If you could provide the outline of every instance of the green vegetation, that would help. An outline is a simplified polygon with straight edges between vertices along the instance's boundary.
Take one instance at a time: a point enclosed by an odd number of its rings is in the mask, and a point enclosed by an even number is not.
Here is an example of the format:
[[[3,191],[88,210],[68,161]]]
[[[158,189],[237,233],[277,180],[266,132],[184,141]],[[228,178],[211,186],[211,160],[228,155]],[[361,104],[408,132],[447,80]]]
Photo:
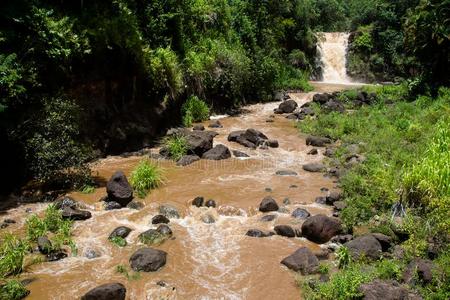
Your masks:
[[[165,137],[162,143],[163,147],[167,149],[169,156],[173,159],[177,161],[178,160],[183,156],[187,154],[188,150],[188,144],[186,139],[183,135],[177,134]]]
[[[197,96],[190,96],[187,101],[183,104],[181,109],[183,117],[183,124],[187,127],[191,126],[193,122],[199,122],[203,121],[208,120],[210,111],[206,103],[198,98]]]
[[[86,194],[90,194],[95,192],[95,187],[92,185],[87,184],[83,186],[80,191],[82,192],[80,193]]]
[[[131,173],[130,182],[132,186],[137,193],[140,198],[144,198],[150,190],[157,187],[163,183],[163,177],[161,168],[148,160],[144,159],[138,165]]]
[[[344,113],[328,112],[315,105],[316,117],[309,117],[300,123],[299,128],[304,132],[316,135],[328,136],[340,142],[334,157],[327,160],[330,166],[345,167],[345,172],[339,179],[347,207],[343,209],[340,216],[348,230],[367,227],[373,232],[379,232],[392,237],[394,242],[400,243],[405,254],[404,259],[396,260],[384,259],[376,262],[360,261],[352,262],[347,248],[341,247],[337,252],[337,263],[340,270],[332,274],[329,283],[319,283],[317,287],[306,292],[311,299],[352,299],[360,296],[358,289],[361,283],[368,282],[375,278],[399,280],[406,264],[415,257],[427,257],[430,244],[438,245],[436,264],[438,267],[432,283],[419,288],[423,297],[429,299],[447,299],[450,294],[445,286],[450,279],[449,240],[450,226],[448,221],[450,190],[450,126],[450,89],[442,87],[434,98],[426,95],[415,97],[415,86],[408,82],[397,86],[363,87],[369,94],[375,92],[373,103],[369,106],[355,107],[352,101],[357,98],[359,91],[347,91],[340,94],[339,98],[350,111]],[[349,165],[349,157],[356,152],[364,158],[360,164]],[[403,233],[402,241],[396,234]],[[395,213],[402,217],[394,218]]]
[[[4,278],[10,275],[18,274],[22,271],[23,267],[23,259],[30,249],[30,245],[24,240],[22,240],[10,234],[6,234],[2,239],[2,243],[0,247],[0,278]]]
[[[127,241],[123,238],[119,236],[116,236],[109,239],[109,241],[115,245],[119,247],[125,247],[127,245]]]
[[[131,274],[130,274],[128,269],[126,266],[122,265],[117,265],[116,268],[116,272],[121,274],[125,276],[128,280],[138,280],[142,277],[141,276],[139,272],[134,272]]]
[[[29,293],[29,292],[20,281],[13,279],[11,280],[7,280],[4,284],[0,286],[0,300],[19,300],[25,298]]]

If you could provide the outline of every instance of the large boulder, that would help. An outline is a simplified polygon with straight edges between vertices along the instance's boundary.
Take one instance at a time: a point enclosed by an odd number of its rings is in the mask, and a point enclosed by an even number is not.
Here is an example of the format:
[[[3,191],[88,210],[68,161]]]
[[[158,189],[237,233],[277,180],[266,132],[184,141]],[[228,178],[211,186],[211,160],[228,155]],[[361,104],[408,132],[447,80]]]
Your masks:
[[[190,154],[194,154],[200,157],[202,156],[202,154],[211,149],[212,149],[213,145],[213,139],[216,134],[215,132],[207,131],[193,131],[186,135],[186,139],[188,146],[188,150]]]
[[[381,245],[377,239],[370,234],[368,234],[356,238],[344,244],[349,250],[352,257],[357,258],[357,259],[362,257],[372,259],[379,259],[382,253],[382,249]]]
[[[327,111],[334,111],[342,113],[345,111],[345,108],[343,104],[339,101],[331,99],[332,100],[327,101],[323,106],[323,108]]]
[[[259,211],[263,212],[278,211],[279,207],[276,201],[270,196],[266,196],[261,202],[259,207]]]
[[[133,190],[126,177],[122,171],[118,171],[114,173],[107,183],[106,189],[108,196],[105,201],[113,201],[119,203],[124,208],[133,198]]]
[[[302,225],[301,231],[303,236],[309,240],[319,244],[325,243],[329,241],[332,237],[342,232],[342,226],[340,220],[332,217],[328,217],[324,215],[320,214],[307,218]]]
[[[177,161],[176,165],[180,166],[184,166],[189,165],[201,159],[200,158],[198,155],[194,155],[188,154],[183,156]]]
[[[332,96],[326,93],[322,93],[324,94],[315,94],[313,97],[313,102],[320,104],[325,104],[331,97]]]
[[[317,147],[323,147],[327,145],[325,144],[330,144],[331,142],[332,141],[328,138],[324,137],[311,136],[308,136],[306,139],[306,145],[309,145]]]
[[[292,113],[298,106],[298,105],[294,100],[290,99],[290,100],[283,101],[279,106],[277,111],[281,113]]]
[[[221,160],[226,159],[231,157],[231,153],[229,149],[225,146],[221,144],[218,144],[213,148],[204,153],[202,156],[203,159],[214,160]]]
[[[400,300],[417,299],[421,299],[419,298],[410,296],[408,290],[400,285],[398,282],[391,280],[381,280],[377,279],[370,283],[362,284],[359,289],[362,294],[364,300],[381,300],[379,299],[388,300]]]
[[[317,258],[309,248],[305,247],[301,247],[293,253],[287,257],[282,260],[281,263],[290,269],[291,269],[304,275],[316,273],[318,269],[319,263]]]
[[[134,253],[130,258],[130,262],[131,268],[135,271],[153,272],[158,270],[166,264],[167,253],[163,251],[151,248],[141,248]]]
[[[267,140],[268,138],[267,136],[260,131],[251,128],[249,129],[248,129],[240,136],[247,140],[257,145],[263,140]]]
[[[124,300],[126,296],[126,290],[125,286],[120,283],[107,283],[109,284],[104,284],[97,287],[89,291],[83,296],[82,295],[81,300]]]
[[[228,137],[228,141],[231,141],[236,142],[246,147],[250,148],[254,148],[268,140],[268,137],[261,132],[255,129],[250,128],[244,131],[234,131],[230,133]]]
[[[229,134],[227,139],[229,140],[227,141],[231,141],[236,142],[239,137],[246,131],[242,130],[239,130],[237,131],[233,131]]]

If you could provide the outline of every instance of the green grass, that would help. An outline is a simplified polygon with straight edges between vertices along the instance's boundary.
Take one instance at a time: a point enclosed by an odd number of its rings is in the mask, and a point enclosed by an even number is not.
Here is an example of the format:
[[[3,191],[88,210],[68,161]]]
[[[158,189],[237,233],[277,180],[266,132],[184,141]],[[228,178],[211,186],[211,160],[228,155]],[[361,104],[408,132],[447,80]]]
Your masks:
[[[207,104],[196,96],[190,96],[185,103],[181,106],[183,125],[187,127],[191,126],[195,122],[199,122],[203,121],[208,120],[210,114],[210,110]]]
[[[23,267],[23,261],[25,256],[31,248],[30,244],[26,240],[22,240],[11,234],[6,234],[3,238],[1,243],[0,250],[0,278],[4,278],[10,275],[18,274],[22,271]]]
[[[131,184],[136,192],[140,198],[144,198],[150,190],[156,188],[162,184],[163,180],[162,169],[158,166],[148,160],[145,159],[140,162],[136,168],[132,171],[130,179]]]
[[[109,239],[109,241],[115,245],[119,247],[125,247],[127,245],[127,241],[123,238],[118,236],[116,236]]]
[[[0,300],[19,300],[25,298],[29,293],[29,292],[20,281],[13,279],[11,280],[7,280],[6,283],[0,286]]]
[[[182,135],[175,134],[177,135],[166,136],[168,137],[164,138],[162,143],[164,147],[168,150],[170,157],[176,161],[180,159],[183,156],[187,154],[188,150],[188,144],[186,138]]]
[[[91,185],[85,185],[81,188],[80,192],[84,194],[90,194],[95,192],[95,187]]]

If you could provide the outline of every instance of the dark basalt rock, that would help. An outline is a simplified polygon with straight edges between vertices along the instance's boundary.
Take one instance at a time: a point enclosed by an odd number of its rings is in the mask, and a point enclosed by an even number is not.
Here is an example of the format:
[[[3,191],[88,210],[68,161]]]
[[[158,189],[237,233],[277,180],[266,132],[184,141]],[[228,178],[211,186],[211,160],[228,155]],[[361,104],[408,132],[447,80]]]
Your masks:
[[[305,219],[309,217],[310,215],[310,214],[306,209],[300,208],[296,208],[292,213],[292,217],[299,219]]]
[[[278,170],[280,171],[276,171],[276,175],[283,176],[294,176],[298,175],[295,171],[287,170]]]
[[[226,159],[231,157],[231,153],[229,149],[225,146],[221,144],[218,144],[213,148],[204,153],[202,157],[203,159],[214,160],[221,160]]]
[[[83,296],[82,295],[81,300],[125,300],[126,294],[126,290],[125,286],[120,283],[107,283],[109,284],[104,284],[97,287],[89,291]]]
[[[217,133],[209,131],[194,131],[189,133],[189,134],[185,136],[187,141],[189,154],[194,154],[200,157],[206,152],[211,149],[212,149],[213,145],[213,139],[216,134],[217,136]]]
[[[272,148],[278,148],[279,146],[279,144],[277,140],[269,140],[265,143],[268,144],[266,145]]]
[[[171,236],[173,233],[169,226],[165,224],[162,224],[157,227],[156,231],[163,235],[167,235]]]
[[[384,252],[388,251],[391,247],[392,243],[392,238],[386,235],[379,233],[372,233],[372,236],[377,239],[380,244],[382,248],[383,253]],[[336,205],[336,202],[335,203]]]
[[[246,235],[252,237],[259,237],[259,238],[271,236],[271,234],[267,233],[264,232],[258,229],[251,229],[247,231]]]
[[[108,196],[105,201],[113,201],[119,203],[124,208],[133,198],[133,190],[126,177],[122,171],[117,171],[110,179],[107,183],[106,189]]]
[[[264,215],[260,220],[264,222],[268,222],[272,221],[276,219],[276,215],[268,214],[269,215]]]
[[[331,140],[329,138],[323,137],[312,136],[308,136],[306,139],[306,145],[310,145],[316,147],[323,147],[327,144],[331,144]]]
[[[317,272],[319,264],[317,257],[306,247],[301,247],[292,254],[281,261],[282,264],[291,269],[304,275],[312,274]]]
[[[433,262],[425,259],[415,258],[408,264],[403,274],[403,278],[404,282],[408,284],[413,283],[414,279],[418,279],[420,284],[428,284],[432,282],[433,278],[433,268],[434,270]]]
[[[72,198],[67,196],[64,197],[59,199],[58,199],[55,201],[54,201],[53,205],[56,209],[61,210],[67,207],[74,209],[78,208],[78,202]]]
[[[196,155],[184,155],[177,161],[176,165],[181,166],[186,166],[191,164],[201,159],[200,158],[200,157]]]
[[[71,207],[67,207],[63,209],[61,214],[63,219],[67,219],[76,221],[77,220],[85,220],[91,218],[92,214],[88,211],[81,210],[75,209],[69,208]]]
[[[353,238],[354,237],[350,234],[340,234],[342,235],[337,235],[332,238],[331,241],[332,242],[341,244],[345,244],[347,242],[351,241]]]
[[[244,130],[240,130],[238,131],[233,131],[229,134],[227,139],[229,140],[227,141],[231,141],[236,142],[239,137],[245,132]]]
[[[198,207],[199,207],[203,206],[204,200],[204,198],[200,196],[198,197],[197,197],[192,201],[192,205]]]
[[[125,226],[119,226],[113,230],[109,236],[109,239],[116,238],[114,237],[126,238],[132,230],[129,228]]]
[[[318,150],[315,148],[312,149],[306,153],[309,155],[317,155],[318,154]]]
[[[313,102],[320,104],[325,104],[330,98],[332,96],[327,93],[322,93],[324,94],[315,94],[313,97]]]
[[[235,157],[249,157],[249,155],[243,152],[237,150],[233,150],[232,152]]]
[[[211,199],[210,198],[207,202],[206,200],[205,206],[207,207],[211,207],[215,208],[216,207],[216,203],[215,200]]]
[[[153,217],[151,222],[153,223],[151,224],[162,224],[160,223],[166,224],[170,222],[170,220],[166,217],[163,215],[157,215]]]
[[[46,256],[47,261],[50,262],[57,261],[63,259],[67,257],[67,254],[61,250],[57,250],[59,251],[53,251],[49,252]]]
[[[303,170],[310,172],[322,172],[326,170],[325,166],[321,163],[309,163],[302,166]]]
[[[271,197],[270,196],[266,196],[261,202],[259,208],[260,211],[263,212],[278,211],[279,207],[275,200]]]
[[[154,272],[158,270],[166,264],[167,253],[163,251],[151,248],[141,248],[134,253],[130,258],[130,264],[132,269],[137,272],[141,271],[148,272]]]
[[[293,228],[287,225],[278,225],[274,227],[274,231],[275,231],[277,235],[288,237],[294,237],[296,236],[295,232]]]
[[[344,244],[348,248],[350,253],[352,257],[357,258],[363,257],[372,259],[376,259],[380,258],[382,253],[382,249],[381,245],[376,238],[375,238],[370,234],[364,235],[356,238]]]
[[[292,113],[298,106],[298,105],[293,99],[284,101],[281,103],[276,111],[279,113]]]
[[[338,234],[342,231],[342,226],[340,220],[338,219],[319,214],[308,218],[306,220],[302,225],[302,235],[309,240],[319,244],[325,243],[329,241],[332,237]]]
[[[391,280],[383,280],[377,279],[370,283],[362,284],[359,289],[362,294],[364,300],[395,300],[422,299],[420,298],[412,298],[409,294],[408,290],[404,287],[400,286],[398,282]]]
[[[123,206],[119,203],[114,201],[109,201],[104,203],[104,209],[106,210],[110,210],[121,209],[122,207]]]

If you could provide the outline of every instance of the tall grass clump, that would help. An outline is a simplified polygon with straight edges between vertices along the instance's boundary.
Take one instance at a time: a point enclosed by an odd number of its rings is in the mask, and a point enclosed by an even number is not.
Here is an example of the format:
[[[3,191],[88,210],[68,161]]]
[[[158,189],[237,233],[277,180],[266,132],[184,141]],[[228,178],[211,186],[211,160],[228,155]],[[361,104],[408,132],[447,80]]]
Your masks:
[[[205,121],[209,118],[210,110],[207,104],[196,96],[190,96],[187,101],[183,104],[181,109],[182,113],[183,122],[184,126],[188,127],[192,125],[192,123],[197,122]]]
[[[25,298],[30,292],[24,287],[23,283],[17,280],[13,279],[11,280],[7,280],[6,283],[0,286],[0,300],[19,300]]]
[[[167,149],[169,156],[173,159],[177,161],[178,160],[183,156],[187,154],[188,150],[188,143],[186,139],[183,135],[177,134],[169,136],[168,136],[164,139],[162,143],[164,148]]]
[[[0,248],[0,278],[4,278],[10,275],[17,274],[21,272],[23,267],[23,261],[25,256],[31,248],[29,244],[26,240],[22,240],[11,234],[6,234],[3,238]]]
[[[130,179],[131,184],[136,192],[140,198],[144,198],[150,190],[157,187],[163,183],[162,171],[160,167],[145,159],[140,162],[136,168],[132,171]]]

